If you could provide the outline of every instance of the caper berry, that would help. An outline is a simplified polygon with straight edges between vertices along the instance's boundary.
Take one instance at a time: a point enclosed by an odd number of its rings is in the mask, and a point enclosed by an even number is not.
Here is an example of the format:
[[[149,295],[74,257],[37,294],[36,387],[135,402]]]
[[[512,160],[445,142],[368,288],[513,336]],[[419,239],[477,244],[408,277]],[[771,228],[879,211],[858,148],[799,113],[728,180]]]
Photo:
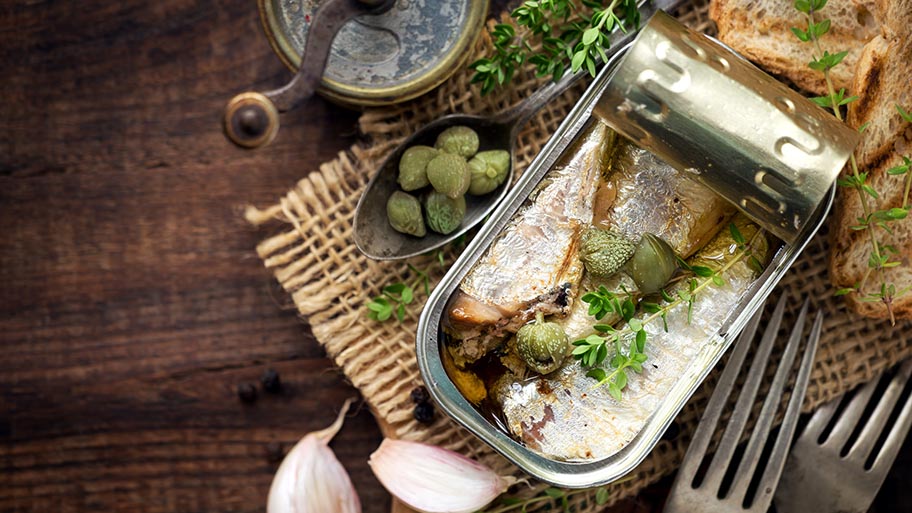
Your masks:
[[[659,237],[650,233],[645,233],[637,245],[634,253],[627,264],[628,273],[636,283],[640,291],[644,294],[649,294],[657,292],[671,279],[678,267],[676,254],[669,244]]]
[[[463,196],[453,199],[439,192],[433,191],[426,196],[425,203],[425,209],[427,226],[430,230],[442,234],[449,234],[458,228],[464,217],[466,210],[466,202]]]
[[[625,263],[633,256],[636,248],[635,244],[616,232],[595,228],[591,228],[584,233],[581,240],[581,258],[588,272],[597,277],[607,278],[620,270]]]
[[[451,198],[455,199],[465,194],[468,189],[470,182],[470,173],[465,159],[457,155],[449,153],[442,152],[430,161],[427,166],[427,176],[431,184],[436,191],[446,195]]]
[[[495,189],[505,181],[510,167],[510,155],[508,151],[502,150],[490,150],[477,153],[468,163],[470,171],[471,179],[468,193],[474,195],[481,195],[489,193]]]
[[[439,150],[466,158],[473,156],[477,152],[479,145],[479,138],[476,132],[470,128],[463,126],[454,126],[447,129],[440,133],[435,144],[435,148]]]
[[[553,322],[545,322],[542,313],[538,311],[535,321],[520,328],[517,332],[517,351],[519,355],[529,368],[541,374],[546,374],[557,370],[562,364],[570,347],[569,339],[561,326]]]
[[[425,225],[422,216],[420,203],[417,198],[407,193],[400,191],[395,191],[388,200],[387,205],[387,214],[390,225],[397,231],[419,237],[425,236],[426,232]]]
[[[413,191],[428,186],[430,182],[427,177],[426,169],[427,165],[432,159],[438,155],[439,151],[429,146],[417,145],[406,149],[401,158],[399,164],[399,169],[398,182],[401,188],[406,191]]]

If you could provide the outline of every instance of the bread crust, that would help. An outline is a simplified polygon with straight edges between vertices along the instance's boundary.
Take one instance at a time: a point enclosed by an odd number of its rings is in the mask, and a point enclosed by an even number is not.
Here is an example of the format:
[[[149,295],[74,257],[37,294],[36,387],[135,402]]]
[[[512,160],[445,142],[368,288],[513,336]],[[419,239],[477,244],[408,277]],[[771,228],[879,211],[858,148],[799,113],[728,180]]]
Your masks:
[[[769,72],[786,79],[802,89],[821,95],[826,94],[826,86],[820,73],[809,68],[806,64],[812,59],[813,45],[799,42],[791,31],[791,27],[806,27],[802,13],[795,10],[791,1],[771,0],[711,0],[709,14],[718,27],[718,35],[721,40]],[[841,66],[836,67],[831,74],[835,87],[851,90],[853,71],[860,56],[864,44],[878,34],[880,27],[871,11],[873,1],[830,0],[825,8],[832,21],[831,29],[821,42],[823,49],[832,53],[844,50],[849,51]]]
[[[912,0],[829,0],[823,15],[832,20],[831,28],[820,44],[831,53],[847,50],[849,55],[830,73],[836,88],[845,88],[860,99],[849,105],[847,123],[856,129],[867,122],[865,134],[855,153],[860,172],[868,173],[868,183],[880,194],[878,198],[866,197],[871,211],[902,206],[904,199],[904,178],[887,175],[887,170],[903,163],[902,155],[912,157],[912,127],[895,110],[896,103],[912,111]],[[791,27],[805,27],[806,22],[790,1],[766,0],[711,0],[710,16],[718,26],[720,39],[762,67],[817,95],[826,95],[826,88],[822,74],[807,67],[814,46],[799,42],[791,32]],[[888,318],[886,306],[880,301],[863,301],[865,295],[880,290],[880,276],[869,275],[870,237],[868,230],[853,230],[863,210],[858,193],[853,189],[839,188],[834,215],[829,222],[830,246],[829,275],[836,288],[852,287],[864,282],[862,293],[846,295],[847,305],[860,314],[877,318]],[[912,221],[911,217],[889,223],[894,234],[878,229],[877,239],[897,250],[892,259],[901,261],[899,266],[885,270],[887,283],[893,283],[898,291],[912,286]],[[893,311],[897,318],[912,318],[912,294],[911,290],[893,301]],[[848,165],[842,175],[850,172]]]
[[[902,206],[905,190],[904,177],[889,176],[887,170],[903,163],[902,156],[912,156],[912,124],[902,119],[894,107],[897,103],[908,110],[912,105],[912,0],[887,1],[881,0],[876,5],[876,15],[884,20],[881,34],[867,44],[859,60],[853,83],[860,99],[849,106],[847,121],[855,129],[866,123],[865,135],[855,154],[860,172],[868,173],[868,183],[880,194],[880,198],[867,198],[871,210]],[[863,211],[858,193],[853,189],[839,188],[833,226],[830,231],[831,251],[829,265],[830,277],[835,287],[851,287],[863,280],[868,270],[868,258],[871,253],[871,243],[868,232],[852,230]],[[900,261],[900,266],[885,270],[886,282],[894,284],[898,292],[912,285],[912,217],[890,223],[893,235],[878,229],[878,237],[883,243],[895,247],[898,253],[892,259]],[[881,280],[873,274],[867,278],[861,294],[846,295],[847,305],[860,314],[877,318],[888,318],[886,306],[880,301],[867,302],[862,300],[865,294],[876,292]],[[893,301],[893,310],[896,318],[912,318],[912,290]],[[848,166],[842,174],[850,173]]]

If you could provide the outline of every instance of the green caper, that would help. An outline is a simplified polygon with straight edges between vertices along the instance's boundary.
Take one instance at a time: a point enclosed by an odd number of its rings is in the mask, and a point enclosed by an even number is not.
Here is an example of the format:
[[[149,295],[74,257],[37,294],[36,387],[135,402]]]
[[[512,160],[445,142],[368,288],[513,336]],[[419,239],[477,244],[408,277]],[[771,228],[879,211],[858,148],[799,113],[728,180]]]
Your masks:
[[[537,312],[535,321],[520,328],[517,333],[517,351],[519,355],[529,368],[541,374],[546,374],[557,370],[563,362],[570,347],[569,339],[561,326],[553,322],[545,322],[541,312]]]
[[[588,272],[597,277],[606,278],[616,273],[634,254],[636,245],[625,237],[613,231],[595,228],[591,228],[583,234],[581,241],[581,258]]]
[[[430,183],[427,177],[426,169],[427,165],[439,152],[435,149],[428,146],[418,145],[406,149],[401,158],[399,164],[399,169],[398,182],[401,188],[406,191],[411,191],[426,187]]]
[[[510,155],[508,151],[502,150],[490,150],[477,153],[468,163],[470,171],[471,179],[468,193],[474,195],[481,195],[486,194],[492,191],[505,181],[510,167]]]
[[[439,192],[433,191],[426,196],[425,203],[425,208],[427,227],[433,231],[442,234],[449,234],[458,228],[462,221],[466,211],[466,202],[463,196],[453,199]]]
[[[424,236],[426,232],[424,221],[421,212],[421,206],[417,198],[411,195],[401,191],[395,191],[389,198],[387,204],[387,212],[389,223],[396,231],[420,237]]]
[[[633,255],[627,264],[628,273],[635,282],[643,294],[649,294],[657,292],[671,279],[678,267],[676,254],[669,244],[659,237],[650,233],[645,233],[638,244]]]
[[[463,126],[455,126],[447,129],[440,133],[435,144],[435,148],[442,151],[468,158],[472,156],[477,152],[479,145],[479,138],[476,132],[470,128]]]
[[[470,182],[470,173],[465,159],[455,154],[441,152],[427,164],[427,177],[435,190],[454,199],[464,195],[468,189]]]

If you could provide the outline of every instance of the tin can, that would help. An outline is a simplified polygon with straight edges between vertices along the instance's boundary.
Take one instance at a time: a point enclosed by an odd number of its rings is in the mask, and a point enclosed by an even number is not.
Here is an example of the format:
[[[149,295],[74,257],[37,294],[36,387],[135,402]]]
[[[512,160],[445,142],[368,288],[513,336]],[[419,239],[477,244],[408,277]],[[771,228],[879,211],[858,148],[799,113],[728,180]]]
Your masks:
[[[660,10],[641,31],[602,92],[594,113],[618,132],[665,160],[729,201],[749,217],[786,242],[795,242],[856,146],[859,134],[717,41],[690,30]]]
[[[835,187],[831,182],[792,240],[784,242],[772,256],[771,262],[742,295],[718,330],[704,341],[704,345],[653,411],[637,434],[620,450],[605,458],[579,462],[563,461],[546,457],[524,445],[479,411],[462,395],[445,370],[443,359],[445,336],[443,329],[447,305],[458,289],[461,282],[494,242],[554,166],[589,124],[595,122],[593,112],[610,84],[618,62],[614,58],[603,69],[514,187],[432,293],[419,321],[416,342],[418,364],[428,389],[442,410],[528,474],[553,485],[570,488],[585,488],[603,485],[619,478],[631,471],[650,453],[672,421],[752,316],[763,304],[775,286],[821,226],[833,202]]]
[[[489,0],[466,0],[455,2],[438,2],[427,0],[398,0],[390,10],[380,15],[362,15],[346,24],[336,35],[318,93],[341,104],[357,106],[376,106],[402,102],[424,94],[437,86],[466,64],[473,52],[473,46],[483,27]],[[313,12],[318,3],[312,0],[258,0],[261,21],[270,44],[282,61],[295,72],[299,67]]]

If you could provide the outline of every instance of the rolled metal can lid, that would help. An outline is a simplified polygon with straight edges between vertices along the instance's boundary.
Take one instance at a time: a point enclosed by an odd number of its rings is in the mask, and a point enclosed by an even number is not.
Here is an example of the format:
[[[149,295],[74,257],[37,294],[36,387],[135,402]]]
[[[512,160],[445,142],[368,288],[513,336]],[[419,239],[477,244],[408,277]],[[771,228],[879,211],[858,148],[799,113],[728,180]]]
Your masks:
[[[780,239],[793,243],[827,194],[858,141],[858,133],[788,87],[763,72],[730,49],[700,33],[689,30],[667,14],[659,11],[639,34],[606,87],[593,112],[614,129],[691,176],[725,198]]]
[[[429,91],[444,81],[469,60],[474,44],[483,27],[489,0],[466,0],[441,2],[432,0],[398,0],[390,10],[380,15],[362,15],[346,24],[336,35],[318,92],[325,97],[344,104],[363,106],[387,105],[411,99]],[[271,45],[285,64],[294,71],[299,67],[313,13],[319,3],[312,0],[258,0],[262,24]]]

